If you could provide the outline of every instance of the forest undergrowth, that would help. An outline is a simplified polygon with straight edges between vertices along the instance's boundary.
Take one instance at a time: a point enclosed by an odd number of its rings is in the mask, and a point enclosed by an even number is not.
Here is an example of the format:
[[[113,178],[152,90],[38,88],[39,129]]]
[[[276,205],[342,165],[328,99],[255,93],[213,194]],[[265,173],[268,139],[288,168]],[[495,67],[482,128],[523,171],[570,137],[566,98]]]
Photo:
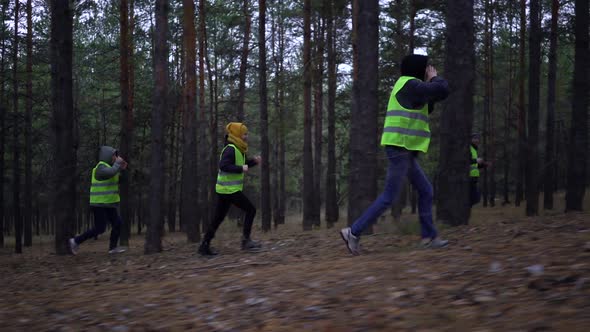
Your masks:
[[[396,225],[387,215],[374,228],[374,235],[362,237],[362,255],[350,256],[337,232],[344,222],[331,229],[320,229],[309,232],[300,232],[300,220],[290,220],[277,230],[264,234],[255,228],[256,238],[262,240],[264,250],[257,253],[242,252],[239,248],[239,230],[233,221],[227,220],[213,244],[222,254],[210,260],[196,254],[197,244],[187,244],[183,233],[166,234],[163,253],[143,256],[143,237],[133,236],[127,253],[113,256],[106,253],[108,234],[85,243],[77,256],[56,256],[50,243],[26,249],[24,255],[15,255],[7,248],[0,250],[0,330],[105,331],[171,331],[184,330],[207,331],[348,331],[403,330],[538,331],[542,330],[587,331],[590,327],[590,213],[551,213],[538,217],[524,218],[520,210],[513,207],[478,208],[474,209],[471,225],[442,229],[443,236],[451,241],[448,248],[436,250],[417,248],[419,237],[412,231],[416,216],[405,213]]]

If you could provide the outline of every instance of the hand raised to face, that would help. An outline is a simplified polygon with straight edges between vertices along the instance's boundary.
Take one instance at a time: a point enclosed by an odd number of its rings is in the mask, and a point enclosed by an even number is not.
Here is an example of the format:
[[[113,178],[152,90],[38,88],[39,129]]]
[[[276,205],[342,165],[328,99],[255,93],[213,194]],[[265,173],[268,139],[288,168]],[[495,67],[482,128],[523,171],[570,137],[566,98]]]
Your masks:
[[[433,77],[437,76],[437,71],[432,65],[428,65],[426,68],[425,75],[425,80],[426,82],[430,82],[430,81]]]

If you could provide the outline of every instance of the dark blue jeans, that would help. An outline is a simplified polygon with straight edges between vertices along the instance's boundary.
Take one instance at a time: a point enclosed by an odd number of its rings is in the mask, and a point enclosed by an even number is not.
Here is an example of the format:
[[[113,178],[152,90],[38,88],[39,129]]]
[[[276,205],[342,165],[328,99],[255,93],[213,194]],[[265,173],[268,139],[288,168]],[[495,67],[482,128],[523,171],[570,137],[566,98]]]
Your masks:
[[[433,223],[432,209],[433,197],[433,189],[431,184],[416,160],[414,153],[403,148],[391,146],[386,146],[385,149],[389,163],[384,191],[355,222],[351,227],[352,233],[356,236],[360,235],[367,227],[374,223],[377,219],[399,196],[404,177],[407,176],[410,182],[418,192],[419,196],[418,207],[421,226],[421,234],[422,238],[436,238],[437,231]]]
[[[118,212],[117,208],[98,207],[91,207],[94,215],[94,227],[88,230],[75,238],[76,243],[80,244],[89,239],[97,236],[105,232],[107,224],[109,221],[112,227],[110,237],[109,250],[117,247],[119,239],[122,222]]]

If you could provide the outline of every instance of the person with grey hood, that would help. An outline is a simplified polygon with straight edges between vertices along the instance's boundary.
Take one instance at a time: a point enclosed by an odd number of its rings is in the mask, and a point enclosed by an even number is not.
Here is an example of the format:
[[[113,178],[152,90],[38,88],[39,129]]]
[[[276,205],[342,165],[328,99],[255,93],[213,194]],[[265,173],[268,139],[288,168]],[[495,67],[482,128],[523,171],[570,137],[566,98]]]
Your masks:
[[[109,247],[109,254],[114,254],[126,251],[118,245],[122,221],[118,211],[120,201],[119,190],[119,183],[121,172],[127,168],[127,163],[118,153],[117,149],[107,146],[101,146],[99,153],[99,161],[92,171],[90,194],[90,206],[94,216],[94,227],[79,235],[73,238],[69,239],[69,247],[72,254],[76,255],[79,249],[79,245],[87,240],[105,232],[107,223],[110,223],[112,228],[110,236]]]

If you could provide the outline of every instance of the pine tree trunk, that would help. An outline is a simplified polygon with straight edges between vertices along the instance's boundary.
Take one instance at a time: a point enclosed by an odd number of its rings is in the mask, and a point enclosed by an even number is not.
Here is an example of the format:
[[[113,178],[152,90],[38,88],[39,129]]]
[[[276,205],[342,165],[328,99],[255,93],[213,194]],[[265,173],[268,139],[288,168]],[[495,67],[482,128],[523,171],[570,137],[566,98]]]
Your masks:
[[[180,133],[180,127],[181,129],[180,121],[177,117],[177,108],[183,109],[181,105],[171,108],[170,135],[170,148],[168,149],[170,156],[168,160],[169,181],[168,186],[168,202],[167,215],[168,232],[176,232],[176,224],[178,205],[177,194],[178,190],[177,186],[178,182],[178,177],[177,166],[179,162],[180,149],[179,144],[181,134]]]
[[[52,185],[51,213],[55,218],[55,247],[57,255],[64,255],[69,253],[67,242],[72,233],[75,221],[76,191],[76,151],[74,145],[73,127],[74,123],[73,116],[73,83],[72,76],[73,54],[73,13],[72,2],[67,0],[50,1],[51,25],[50,53],[51,63],[51,77],[53,114],[52,115],[52,131],[54,135],[53,153],[55,160],[59,160],[61,167],[52,167]]]
[[[519,86],[518,115],[518,148],[516,152],[515,159],[518,164],[515,174],[516,180],[516,190],[515,205],[519,206],[524,197],[523,196],[524,191],[523,186],[523,182],[525,171],[527,151],[527,145],[526,141],[527,139],[525,125],[526,121],[525,98],[525,79],[526,75],[525,60],[525,48],[526,26],[526,0],[520,0],[520,21],[519,66]]]
[[[530,0],[530,22],[529,45],[529,90],[528,143],[528,148],[526,170],[526,216],[532,216],[538,215],[539,195],[539,141],[540,85],[541,55],[540,51],[541,45],[540,0]]]
[[[486,155],[485,160],[495,162],[496,156],[495,124],[494,108],[494,93],[495,89],[494,84],[495,79],[494,74],[494,33],[495,29],[494,24],[494,1],[492,1],[490,5],[490,21],[489,19],[490,27],[490,42],[489,74],[490,78],[489,93],[489,145],[486,146]],[[489,196],[488,200],[490,207],[494,207],[495,205],[496,186],[495,175],[495,167],[488,167],[485,171],[489,186]]]
[[[409,50],[408,54],[413,54],[415,46],[414,45],[415,40],[414,36],[415,32],[415,19],[417,11],[416,4],[416,0],[410,0],[409,3],[409,39],[408,37],[409,43]]]
[[[208,175],[209,195],[209,204],[212,205],[216,197],[215,187],[217,174],[218,155],[218,139],[217,124],[218,100],[217,71],[217,57],[214,51],[214,64],[212,67],[209,57],[208,35],[205,29],[204,39],[205,45],[204,51],[205,51],[204,57],[206,61],[208,75],[210,99],[209,108],[209,128],[211,143],[210,156],[208,166],[209,171]],[[204,217],[202,225],[203,229],[207,228],[210,220],[214,218],[215,209],[210,208],[208,216]]]
[[[286,142],[285,97],[285,87],[284,70],[285,38],[284,14],[281,12],[279,28],[280,37],[279,38],[279,68],[281,75],[280,84],[279,103],[280,107],[279,116],[280,135],[279,142],[278,166],[279,174],[279,192],[278,199],[279,201],[277,215],[277,224],[284,224],[286,216],[286,203],[287,199],[286,182]]]
[[[244,105],[245,103],[245,87],[247,70],[249,50],[249,44],[251,29],[251,17],[248,0],[243,0],[243,4],[244,30],[243,42],[240,65],[239,80],[239,89],[237,117],[239,122],[243,122],[245,119]]]
[[[555,122],[556,88],[557,58],[557,36],[558,22],[559,0],[552,0],[551,32],[550,33],[549,60],[547,92],[547,101],[546,138],[544,173],[544,209],[553,209],[553,196],[555,189],[555,172],[556,168],[555,149]]]
[[[590,88],[588,81],[589,73],[588,63],[590,62],[589,37],[589,5],[587,0],[575,0],[575,52],[574,67],[573,88],[572,119],[571,124],[568,163],[568,178],[566,198],[566,211],[582,211],[586,184],[586,173],[588,142],[588,105],[589,101],[588,92]]]
[[[260,174],[261,182],[261,204],[262,230],[266,232],[271,229],[271,218],[270,185],[269,149],[268,128],[268,107],[267,76],[266,49],[266,0],[259,0],[259,82],[260,114],[261,157],[262,161]]]
[[[200,224],[203,225],[207,224],[207,218],[209,211],[208,184],[210,183],[206,179],[210,178],[209,176],[208,161],[210,157],[208,151],[205,147],[209,145],[207,141],[207,123],[206,114],[205,91],[205,72],[204,68],[205,62],[205,53],[206,19],[205,4],[206,0],[199,0],[199,22],[200,26],[199,31],[199,120],[198,124],[199,132],[199,140],[198,144],[199,148],[199,159],[197,163],[199,178],[204,180],[199,182],[199,196],[200,204],[199,208]]]
[[[323,95],[324,48],[324,37],[325,33],[324,22],[324,14],[322,9],[322,13],[318,16],[315,34],[315,45],[316,43],[314,58],[314,130],[314,141],[313,145],[314,149],[314,182],[313,199],[315,204],[314,209],[313,221],[315,226],[319,227],[321,224],[321,208],[322,202],[321,195],[322,161],[322,147]]]
[[[134,37],[133,39],[135,28],[135,11],[134,4],[135,0],[129,0],[129,32],[128,39],[129,45],[128,49],[129,53],[128,58],[128,73],[129,77],[128,110],[131,115],[132,122],[129,136],[133,139],[134,133],[134,126],[133,119],[135,95],[134,93],[135,85],[134,54]],[[131,234],[131,226],[132,228],[135,213],[133,212],[137,211],[137,201],[134,201],[132,194],[128,193],[129,199],[128,197],[130,216],[127,231],[130,231],[126,238],[129,238]],[[134,141],[132,139],[129,144],[130,148],[130,154],[133,155],[136,150],[133,146]],[[122,228],[120,245],[125,245],[124,239],[124,231]],[[128,170],[128,178],[133,184],[133,172]],[[138,168],[143,167],[142,163],[138,163],[133,168]],[[136,186],[135,190],[140,190]]]
[[[168,19],[169,5],[168,0],[156,0],[155,7],[155,16],[156,20],[155,35],[155,50],[154,59],[155,63],[154,80],[155,86],[152,113],[151,117],[152,139],[149,198],[149,204],[148,227],[146,233],[146,239],[144,249],[145,254],[157,253],[162,251],[163,222],[163,213],[162,209],[163,199],[162,195],[164,188],[164,161],[165,157],[164,144],[164,133],[165,115],[167,110],[168,84],[168,68],[167,64],[168,50],[167,44],[168,26]]]
[[[312,142],[312,115],[311,96],[312,82],[311,51],[311,0],[304,0],[303,8],[304,14],[304,28],[303,63],[304,70],[303,85],[304,122],[303,166],[303,222],[303,230],[311,230],[314,224],[314,204],[312,192],[314,189],[314,181],[313,177],[314,173],[313,167]]]
[[[5,53],[6,47],[5,42],[6,38],[5,37],[6,31],[4,22],[6,17],[6,13],[8,5],[8,1],[2,2],[1,23],[1,40],[2,44],[1,48],[0,71],[0,131],[1,129],[0,138],[0,179],[4,179],[5,173],[5,159],[4,159],[6,139],[6,125],[5,123],[7,108],[5,96],[5,84],[6,80],[5,65]],[[4,190],[5,181],[2,181],[0,185],[0,248],[4,247],[4,225],[5,213]]]
[[[484,59],[483,63],[484,67],[484,97],[483,106],[484,110],[482,128],[481,127],[482,132],[483,144],[478,152],[481,157],[487,160],[487,153],[489,148],[489,144],[488,140],[489,136],[489,122],[491,109],[490,94],[490,88],[492,79],[490,70],[491,56],[491,44],[492,40],[491,35],[490,16],[490,0],[485,0],[484,7],[485,12],[484,15]],[[488,207],[489,189],[488,183],[489,179],[489,173],[483,170],[480,177],[482,181],[482,207]]]
[[[280,3],[275,5],[276,9],[275,15],[271,15],[271,48],[272,52],[271,57],[273,61],[275,71],[275,75],[273,99],[274,110],[279,122],[274,126],[273,134],[275,143],[272,149],[273,163],[272,172],[271,187],[273,200],[272,207],[274,227],[277,228],[280,223],[280,194],[281,190],[280,185],[280,171],[279,164],[280,146],[283,126],[282,123],[280,97],[282,87],[281,84],[282,75],[281,68],[282,60],[279,55],[281,39],[280,24],[282,24],[280,16],[282,15]]]
[[[445,75],[453,90],[444,106],[441,116],[440,133],[440,177],[438,189],[437,219],[451,225],[458,225],[467,224],[470,216],[469,183],[469,153],[469,137],[472,129],[474,84],[475,75],[473,2],[468,0],[448,0],[446,16],[447,31],[445,69]]]
[[[361,1],[355,0],[353,4],[357,9],[352,11],[356,17],[356,24],[353,24],[353,45],[356,44],[357,59],[353,76],[353,91],[351,115],[350,140],[349,196],[348,215],[348,223],[352,224],[373,201],[376,197],[377,191],[377,181],[375,168],[377,164],[377,129],[378,106],[377,100],[378,90],[378,43],[379,33],[378,28],[379,2],[375,0],[365,0]],[[369,228],[364,231],[370,234],[373,229]]]
[[[121,136],[120,151],[123,158],[129,163],[131,163],[132,155],[131,155],[133,132],[133,114],[129,107],[129,96],[130,92],[129,77],[129,27],[128,0],[121,0],[119,3],[120,45],[120,70],[121,114]],[[130,195],[131,177],[126,174],[127,179],[120,184],[121,198],[120,207],[122,222],[120,241],[121,245],[128,246],[129,241],[131,217],[130,208]]]
[[[24,247],[32,247],[32,225],[33,209],[32,204],[33,200],[32,187],[32,113],[33,104],[32,101],[33,96],[32,85],[32,40],[33,36],[32,29],[32,0],[27,0],[26,8],[27,18],[27,48],[26,79],[26,98],[25,121],[25,189],[24,198],[25,202],[24,219]]]
[[[13,58],[13,207],[15,231],[15,253],[22,253],[22,237],[23,223],[21,214],[20,197],[20,176],[21,171],[20,166],[20,141],[19,143],[20,131],[19,124],[20,116],[18,108],[18,89],[19,85],[17,73],[18,71],[18,34],[19,12],[19,5],[20,1],[15,1],[15,8],[14,15],[15,19],[14,23]]]
[[[328,228],[331,228],[333,224],[337,222],[339,218],[339,210],[337,200],[337,193],[336,154],[336,145],[335,108],[336,90],[337,86],[336,67],[336,47],[335,42],[336,38],[336,30],[334,22],[335,17],[333,1],[329,1],[328,10],[327,35],[328,59],[328,98],[327,102],[328,140],[327,172],[326,193],[325,217]]]
[[[194,22],[195,12],[195,7],[194,0],[183,0],[183,15],[184,61],[185,83],[183,93],[183,113],[182,117],[183,127],[182,178],[181,191],[181,214],[180,223],[185,230],[187,235],[187,241],[191,243],[199,242],[201,235],[198,215],[199,199],[198,195],[199,183],[196,155],[197,149],[196,116],[196,34]]]
[[[512,107],[513,103],[513,81],[514,83],[513,74],[514,70],[513,61],[513,49],[511,46],[509,51],[508,88],[508,97],[507,108],[504,114],[504,126],[503,153],[504,176],[503,183],[503,205],[510,204],[510,196],[509,177],[512,157],[509,153],[509,146],[512,145],[511,134]],[[513,7],[514,6],[510,5],[509,12],[509,19],[510,31],[509,35],[511,41],[513,38],[513,27],[512,23]]]

